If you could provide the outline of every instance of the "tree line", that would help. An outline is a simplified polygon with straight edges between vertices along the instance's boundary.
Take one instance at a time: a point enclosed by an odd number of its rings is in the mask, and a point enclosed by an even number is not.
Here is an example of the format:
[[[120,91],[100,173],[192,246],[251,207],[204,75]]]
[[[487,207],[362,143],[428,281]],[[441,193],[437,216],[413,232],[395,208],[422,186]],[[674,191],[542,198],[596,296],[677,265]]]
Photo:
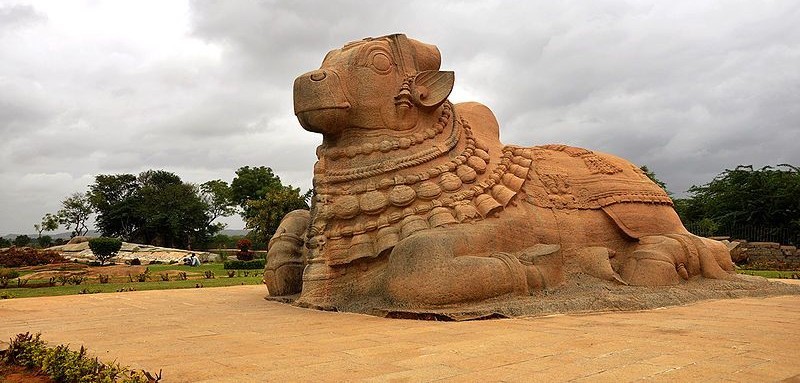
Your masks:
[[[246,166],[238,169],[231,183],[218,179],[205,182],[199,185],[185,182],[176,174],[162,170],[148,170],[137,174],[98,174],[86,192],[73,193],[61,202],[61,209],[54,213],[48,213],[34,227],[38,232],[41,246],[42,233],[55,230],[62,225],[71,232],[72,237],[85,235],[88,231],[87,223],[91,215],[95,215],[95,227],[103,236],[119,238],[123,241],[168,247],[202,249],[210,245],[215,234],[224,229],[225,224],[218,222],[219,218],[240,214],[254,238],[261,243],[273,234],[284,214],[296,209],[307,209],[311,191],[301,193],[300,189],[282,183],[269,167],[253,167]]]
[[[705,236],[722,235],[753,241],[770,241],[797,245],[800,238],[800,168],[787,164],[755,168],[751,165],[740,165],[733,169],[726,169],[709,182],[701,186],[694,185],[688,191],[689,196],[685,198],[673,198],[676,210],[686,227],[696,234]],[[644,166],[642,170],[662,187],[667,188]]]

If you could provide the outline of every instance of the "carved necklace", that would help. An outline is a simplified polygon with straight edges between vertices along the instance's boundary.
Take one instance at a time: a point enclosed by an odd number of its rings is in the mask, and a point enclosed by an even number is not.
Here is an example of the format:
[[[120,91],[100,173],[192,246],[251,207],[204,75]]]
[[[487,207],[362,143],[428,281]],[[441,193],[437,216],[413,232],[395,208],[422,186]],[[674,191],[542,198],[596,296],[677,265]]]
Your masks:
[[[394,137],[388,137],[377,143],[367,143],[341,148],[321,148],[320,154],[330,160],[336,160],[343,157],[352,158],[361,155],[368,155],[379,151],[385,153],[402,149],[407,149],[431,139],[443,132],[444,128],[449,125],[452,114],[452,105],[449,101],[444,103],[442,112],[437,122],[432,127],[405,137],[396,138]]]

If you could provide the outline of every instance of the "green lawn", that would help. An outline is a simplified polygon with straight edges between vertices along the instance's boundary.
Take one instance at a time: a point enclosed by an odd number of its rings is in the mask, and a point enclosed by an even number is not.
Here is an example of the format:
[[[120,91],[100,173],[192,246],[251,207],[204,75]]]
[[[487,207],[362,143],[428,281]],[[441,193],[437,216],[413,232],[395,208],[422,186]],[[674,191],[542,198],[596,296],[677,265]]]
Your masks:
[[[759,276],[767,278],[790,279],[793,274],[800,275],[800,271],[787,271],[765,270],[748,270],[744,269],[736,271],[740,274]]]
[[[256,285],[262,283],[262,270],[233,270],[236,274],[232,277],[227,276],[229,270],[225,270],[222,263],[209,263],[196,267],[163,264],[146,266],[149,270],[150,277],[144,282],[137,282],[134,274],[134,282],[129,281],[127,276],[115,277],[108,283],[99,283],[96,277],[90,278],[79,285],[59,285],[48,287],[14,287],[16,282],[9,283],[9,288],[0,289],[0,298],[18,298],[98,293],[151,290],[217,287],[240,285]],[[183,271],[187,273],[188,280],[177,280],[174,271]],[[169,271],[173,272],[169,281],[163,281],[160,275]],[[47,280],[29,280],[30,285],[47,282]],[[214,278],[206,278],[204,274],[207,270],[213,272]],[[244,276],[245,272],[249,275]]]

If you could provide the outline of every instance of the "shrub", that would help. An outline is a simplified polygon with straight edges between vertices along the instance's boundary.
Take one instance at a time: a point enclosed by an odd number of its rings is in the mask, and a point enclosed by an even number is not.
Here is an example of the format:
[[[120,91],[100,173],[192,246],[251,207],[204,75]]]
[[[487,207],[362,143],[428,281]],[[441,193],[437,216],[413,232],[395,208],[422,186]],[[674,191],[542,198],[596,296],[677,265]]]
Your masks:
[[[31,241],[30,237],[26,235],[19,235],[13,240],[13,244],[18,247],[27,246]]]
[[[146,281],[151,279],[151,276],[149,268],[146,268],[144,272],[139,274],[136,279],[137,279],[138,282],[146,282]]]
[[[0,288],[4,288],[8,286],[9,282],[14,279],[19,277],[19,273],[15,270],[3,268],[0,268]]]
[[[53,240],[51,236],[47,235],[43,235],[36,240],[41,248],[46,248],[51,246],[53,242]]]
[[[100,261],[101,265],[117,254],[121,247],[122,243],[119,239],[107,237],[100,237],[96,238],[89,239],[89,246],[96,259]]]
[[[243,239],[238,240],[236,245],[239,250],[243,252],[247,252],[252,246],[252,241],[246,238],[241,238]]]
[[[224,262],[224,269],[233,269],[237,270],[241,269],[245,270],[264,269],[265,265],[265,261],[261,259],[254,260],[247,261],[239,260],[233,260]]]
[[[244,261],[249,261],[253,259],[253,253],[249,250],[252,246],[252,242],[247,238],[243,238],[236,242],[239,250],[236,255],[239,260]]]
[[[61,263],[67,261],[58,252],[51,250],[43,250],[28,248],[11,247],[11,248],[1,251],[0,252],[0,266],[11,267],[34,266],[52,263]]]
[[[179,272],[178,271],[177,278],[179,280],[187,280],[188,278],[187,273],[183,271]]]
[[[33,335],[27,333],[18,335],[10,340],[8,349],[0,357],[0,361],[10,365],[15,365],[30,369],[38,369],[52,378],[55,382],[123,382],[134,383],[157,382],[161,379],[161,374],[154,375],[144,371],[135,371],[115,363],[105,363],[87,356],[87,351],[83,346],[77,351],[70,350],[68,346],[64,345],[50,347],[40,338],[40,334]]]
[[[135,258],[130,261],[130,265],[141,265],[141,260],[139,258]]]
[[[99,274],[98,277],[100,283],[103,284],[109,283],[110,279],[110,275],[103,274]]]

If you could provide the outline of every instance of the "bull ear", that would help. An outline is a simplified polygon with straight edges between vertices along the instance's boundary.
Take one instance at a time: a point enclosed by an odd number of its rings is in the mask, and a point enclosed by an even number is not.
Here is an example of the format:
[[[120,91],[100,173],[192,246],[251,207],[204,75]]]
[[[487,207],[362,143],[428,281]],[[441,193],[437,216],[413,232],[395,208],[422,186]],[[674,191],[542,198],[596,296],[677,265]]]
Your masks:
[[[413,99],[415,104],[427,107],[437,106],[444,102],[452,91],[454,84],[454,72],[450,71],[432,71],[422,71],[415,76],[414,85],[412,92]]]

